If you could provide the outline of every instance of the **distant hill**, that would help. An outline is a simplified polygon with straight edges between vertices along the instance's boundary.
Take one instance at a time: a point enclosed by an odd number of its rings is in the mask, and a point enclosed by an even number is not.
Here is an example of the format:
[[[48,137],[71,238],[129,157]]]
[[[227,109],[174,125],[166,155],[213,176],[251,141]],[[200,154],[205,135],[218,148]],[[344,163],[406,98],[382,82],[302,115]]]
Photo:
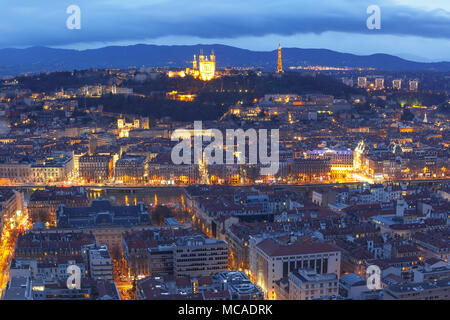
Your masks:
[[[55,49],[44,47],[33,47],[25,49],[0,49],[0,75],[12,75],[35,72],[113,67],[124,68],[131,66],[152,66],[185,67],[189,66],[194,54],[198,54],[202,48],[205,54],[209,54],[212,49],[216,54],[218,67],[233,66],[250,66],[261,67],[268,71],[276,68],[277,51],[264,52],[260,51],[252,51],[224,45],[161,46],[140,44],[129,46],[113,46],[96,49],[84,50]],[[450,62],[425,63],[409,61],[395,56],[384,54],[377,54],[366,56],[362,56],[337,52],[323,49],[313,49],[283,48],[283,63],[285,67],[304,65],[321,65],[337,67],[371,67],[379,70],[402,71],[450,71]]]

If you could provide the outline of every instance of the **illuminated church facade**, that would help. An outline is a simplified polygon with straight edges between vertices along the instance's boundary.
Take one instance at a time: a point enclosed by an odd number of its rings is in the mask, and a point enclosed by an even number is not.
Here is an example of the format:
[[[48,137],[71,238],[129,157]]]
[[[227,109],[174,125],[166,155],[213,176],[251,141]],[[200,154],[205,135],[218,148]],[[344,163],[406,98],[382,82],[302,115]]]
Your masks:
[[[192,62],[192,69],[186,69],[187,73],[191,74],[193,77],[198,78],[203,81],[209,81],[214,79],[216,71],[216,58],[213,50],[209,57],[203,54],[202,50],[197,60],[196,54],[194,55],[194,59]]]

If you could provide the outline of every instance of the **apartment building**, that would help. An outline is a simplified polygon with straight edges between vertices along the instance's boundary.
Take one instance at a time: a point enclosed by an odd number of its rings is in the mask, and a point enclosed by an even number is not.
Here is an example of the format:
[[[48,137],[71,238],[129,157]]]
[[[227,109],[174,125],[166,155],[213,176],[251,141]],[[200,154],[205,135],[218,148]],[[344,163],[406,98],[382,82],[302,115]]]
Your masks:
[[[117,161],[115,165],[115,179],[118,181],[122,181],[126,183],[131,183],[142,182],[147,175],[147,162],[145,156],[137,155],[126,155]]]
[[[174,272],[175,276],[187,276],[194,277],[210,275],[222,271],[227,270],[228,266],[228,247],[227,242],[211,238],[206,238],[202,236],[196,236],[177,240],[174,252]]]
[[[4,187],[0,187],[0,229],[1,231],[6,224],[12,221],[18,222],[16,220],[20,218],[24,205],[24,195],[23,193],[10,188]]]
[[[298,240],[294,238],[289,243],[284,243],[269,238],[257,243],[250,241],[250,255],[249,259],[251,276],[252,281],[262,288],[265,293],[267,299],[275,299],[275,282],[283,278],[287,278],[290,272],[296,271],[299,269],[310,269],[314,270],[319,274],[335,273],[338,277],[340,275],[341,253],[336,247],[325,243]]]
[[[31,195],[27,205],[29,215],[32,222],[42,222],[47,223],[52,226],[56,226],[56,212],[60,204],[63,204],[68,207],[81,207],[88,206],[90,203],[88,196],[84,189],[79,187],[72,187],[68,188],[62,187],[47,187],[44,189],[39,189],[33,192]]]
[[[300,269],[289,273],[289,300],[307,300],[320,299],[329,296],[338,295],[338,275],[334,273],[319,274],[314,270],[305,269],[305,270]]]
[[[79,173],[80,177],[89,182],[103,182],[109,179],[113,174],[113,158],[109,156],[105,155],[85,155],[79,158]]]
[[[264,294],[261,289],[251,282],[245,273],[241,271],[232,270],[230,271],[223,271],[216,274],[212,276],[213,282],[219,285],[219,290],[229,290],[232,300],[263,300]]]
[[[89,260],[89,272],[92,279],[98,280],[102,280],[113,281],[113,265],[111,257],[107,247],[104,245],[99,246],[94,245],[88,246],[84,249]]]
[[[419,283],[405,283],[394,285],[389,286],[384,288],[384,292],[383,299],[386,300],[450,300],[450,282],[448,278],[447,279],[436,281],[431,281]]]

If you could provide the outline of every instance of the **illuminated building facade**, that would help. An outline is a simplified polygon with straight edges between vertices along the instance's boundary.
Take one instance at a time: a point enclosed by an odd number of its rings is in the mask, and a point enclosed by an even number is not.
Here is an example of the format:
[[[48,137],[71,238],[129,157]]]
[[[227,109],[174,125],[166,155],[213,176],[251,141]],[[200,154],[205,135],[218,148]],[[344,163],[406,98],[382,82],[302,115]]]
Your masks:
[[[43,159],[41,159],[36,163],[31,166],[31,175],[30,180],[34,182],[51,182],[64,181],[69,175],[72,171],[74,166],[73,155],[71,152],[56,152]]]
[[[145,117],[141,118],[134,118],[131,122],[127,122],[127,120],[123,118],[118,118],[117,121],[117,126],[119,138],[128,137],[131,130],[138,129],[149,129],[149,119],[148,117]]]
[[[363,170],[365,165],[365,161],[364,157],[368,152],[369,151],[367,146],[364,141],[365,140],[361,140],[358,144],[354,151],[353,158],[353,166],[355,170]]]
[[[331,167],[332,175],[333,178],[344,178],[346,175],[351,173],[353,169],[354,156],[352,151],[350,149],[342,150],[335,150],[325,149],[323,150],[317,150],[307,151],[306,156],[307,159],[324,159],[329,158]]]
[[[209,81],[215,78],[216,66],[216,58],[213,50],[209,57],[203,54],[203,50],[198,58],[198,62],[195,54],[193,62],[192,60],[193,66],[192,64],[192,69],[186,69],[186,73],[191,74],[194,78],[198,78],[203,81]]]
[[[113,161],[112,157],[105,155],[85,155],[79,158],[79,170],[80,177],[87,181],[91,182],[92,181],[99,182],[107,180],[112,176],[113,172]]]
[[[277,69],[276,73],[283,73],[284,71],[282,65],[282,57],[281,44],[279,44],[278,51]]]
[[[31,174],[31,163],[24,158],[23,160],[17,159],[13,159],[13,157],[8,158],[4,157],[7,159],[0,160],[0,178],[5,179],[9,182],[9,181],[22,182],[26,182],[30,180]]]
[[[417,91],[418,89],[418,80],[410,80],[409,83],[409,90],[412,91]]]
[[[22,212],[24,203],[23,193],[17,191],[6,187],[0,187],[0,230],[3,230],[3,228],[12,223],[18,212]]]
[[[199,57],[199,65],[200,79],[204,81],[208,81],[213,79],[215,75],[215,71],[216,65],[214,52],[212,52],[210,56],[210,59],[208,61],[208,57],[201,54]]]
[[[41,261],[53,261],[58,258],[80,256],[81,258],[83,247],[90,244],[94,244],[96,241],[95,235],[81,232],[55,233],[51,233],[38,231],[34,231],[18,235],[18,237],[14,254],[16,259],[33,259]]]
[[[196,96],[196,94],[182,93],[175,90],[166,93],[166,98],[170,100],[173,100],[187,102],[191,102],[195,100]]]
[[[384,78],[376,78],[375,81],[375,88],[378,89],[383,89],[384,87]]]
[[[366,88],[367,86],[367,78],[365,77],[358,77],[358,87],[362,88]]]
[[[402,87],[402,80],[400,79],[396,79],[392,81],[392,85],[394,89],[400,90]]]
[[[341,254],[338,249],[328,244],[322,243],[313,243],[297,241],[287,245],[279,243],[274,240],[269,238],[262,241],[257,244],[250,242],[250,253],[249,257],[250,269],[251,274],[250,279],[260,287],[264,291],[266,299],[275,300],[277,299],[275,291],[275,282],[283,278],[287,278],[290,272],[298,271],[298,269],[310,269],[314,270],[319,274],[333,273],[336,275],[340,275],[341,259]]]

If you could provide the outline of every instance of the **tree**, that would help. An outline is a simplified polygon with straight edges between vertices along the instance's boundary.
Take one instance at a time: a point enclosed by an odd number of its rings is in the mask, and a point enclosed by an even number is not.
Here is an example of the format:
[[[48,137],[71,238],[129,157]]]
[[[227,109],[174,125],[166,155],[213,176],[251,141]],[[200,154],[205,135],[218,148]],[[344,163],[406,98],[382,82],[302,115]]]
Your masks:
[[[408,109],[405,109],[403,112],[401,119],[403,121],[413,121],[414,117],[413,113]]]
[[[159,205],[152,211],[151,216],[153,226],[154,225],[161,225],[164,223],[164,219],[169,217],[173,217],[173,214],[171,210],[167,207],[163,205]]]

